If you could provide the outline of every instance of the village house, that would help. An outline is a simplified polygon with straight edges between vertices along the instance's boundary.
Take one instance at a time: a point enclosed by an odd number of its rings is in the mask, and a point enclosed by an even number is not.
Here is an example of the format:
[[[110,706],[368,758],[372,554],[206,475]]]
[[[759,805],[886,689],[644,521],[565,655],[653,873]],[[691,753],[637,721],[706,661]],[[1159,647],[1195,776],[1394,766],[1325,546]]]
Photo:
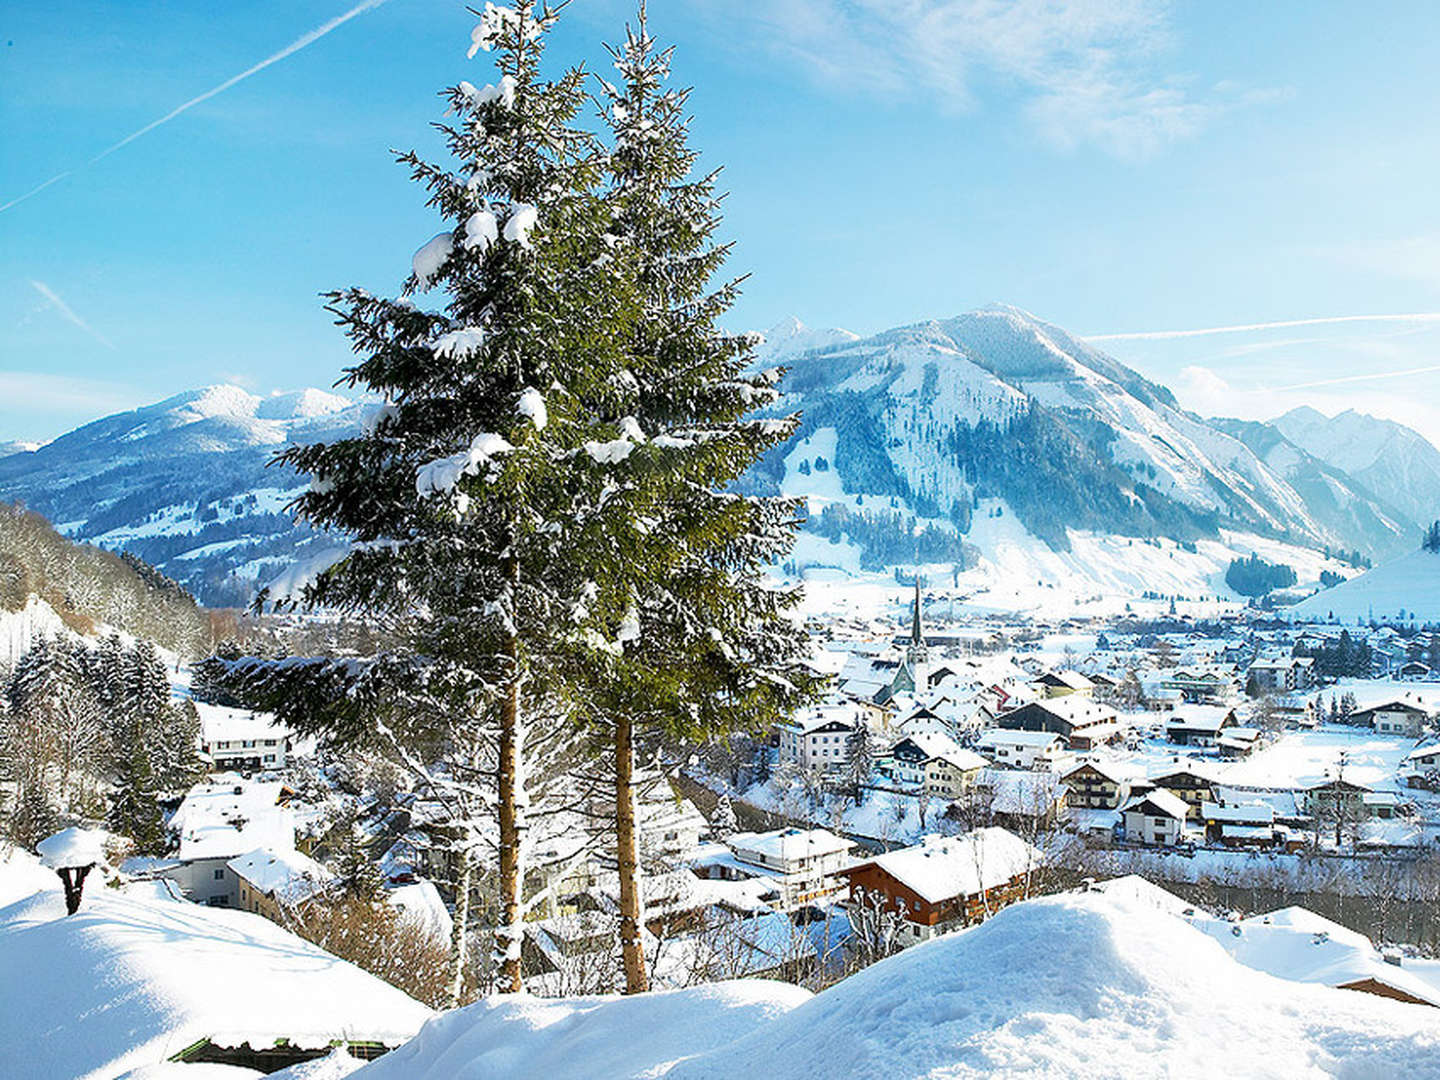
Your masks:
[[[1432,788],[1440,783],[1440,743],[1430,743],[1413,749],[1408,753],[1399,770],[1399,775],[1409,787]]]
[[[786,911],[805,906],[838,892],[843,886],[836,874],[851,861],[852,842],[823,829],[785,828],[762,833],[736,833],[725,842],[734,858],[726,861],[711,860],[696,869],[703,876],[732,880],[747,876],[763,876],[773,880],[778,891],[774,907]]]
[[[1076,671],[1066,670],[1057,672],[1046,672],[1037,678],[1032,685],[1040,696],[1047,699],[1059,698],[1073,695],[1092,696],[1095,690],[1095,685],[1090,678]]]
[[[1407,696],[1353,712],[1350,718],[1352,723],[1373,727],[1377,733],[1399,735],[1408,738],[1420,738],[1430,718],[1430,712],[1417,701]]]
[[[1177,745],[1201,748],[1214,748],[1218,746],[1223,730],[1237,726],[1236,714],[1233,710],[1222,713],[1204,713],[1188,712],[1170,717],[1165,724],[1166,739]]]
[[[1065,758],[1063,736],[1047,731],[1012,730],[1004,728],[995,728],[982,733],[976,744],[977,751],[999,765],[1022,769],[1050,768]]]
[[[1188,704],[1224,704],[1237,696],[1236,681],[1231,673],[1213,668],[1178,668],[1165,675],[1159,684],[1161,689],[1177,691],[1180,695],[1181,701]]]
[[[279,781],[251,781],[234,774],[220,774],[192,788],[171,818],[170,828],[178,834],[178,852],[162,871],[162,876],[176,883],[189,900],[211,906],[236,907],[240,905],[240,879],[230,865],[231,861],[261,849],[276,853],[294,851],[295,830],[293,816],[287,805],[291,794]]]
[[[1190,814],[1189,804],[1163,787],[1145,794],[1135,796],[1121,808],[1120,814],[1124,838],[1129,842],[1160,846],[1176,846],[1188,838],[1187,819]]]
[[[1207,801],[1202,804],[1201,813],[1207,842],[1233,848],[1267,848],[1283,842],[1288,832],[1276,823],[1274,805],[1264,802],[1254,802],[1235,805],[1223,805]]]
[[[1066,697],[1029,703],[1004,714],[999,721],[1001,727],[1012,730],[1047,731],[1062,736],[1072,750],[1088,750],[1115,737],[1119,732],[1118,716],[1115,711],[1086,697],[1073,695]]]
[[[1306,788],[1303,792],[1303,802],[1306,813],[1315,818],[1328,821],[1358,821],[1367,816],[1365,797],[1371,793],[1371,788],[1339,778],[1331,778]]]
[[[1190,818],[1200,820],[1202,804],[1206,801],[1217,801],[1214,779],[1192,769],[1180,769],[1173,772],[1150,778],[1148,782],[1156,788],[1167,790],[1182,799],[1190,809]]]
[[[832,770],[842,767],[848,761],[850,740],[860,724],[852,709],[842,706],[823,706],[814,711],[775,726],[779,739],[779,760],[781,764],[794,764],[806,769]]]
[[[889,779],[940,798],[956,799],[989,763],[976,752],[961,747],[947,736],[930,732],[923,732],[900,739],[877,765],[877,770]]]
[[[981,773],[974,786],[975,803],[987,810],[990,822],[1031,836],[1050,828],[1066,813],[1069,790],[1056,773],[1049,771],[987,769]]]
[[[1006,905],[1024,898],[1044,858],[1040,851],[1004,828],[988,827],[948,839],[929,835],[918,845],[879,855],[841,871],[849,887],[845,904],[855,934],[868,935],[877,913],[900,920],[896,942],[903,947],[982,921]]]
[[[1130,783],[1110,766],[1100,762],[1086,762],[1064,775],[1063,781],[1068,789],[1068,805],[1078,808],[1091,809],[1116,809],[1128,798]]]
[[[1235,726],[1224,730],[1217,742],[1216,747],[1222,759],[1235,759],[1248,756],[1263,744],[1263,732],[1260,728]]]
[[[1286,693],[1308,690],[1315,685],[1313,658],[1289,656],[1284,658],[1256,660],[1250,666],[1246,682],[1252,684],[1262,693]]]
[[[287,909],[293,909],[325,894],[335,880],[335,875],[307,856],[295,850],[274,851],[262,848],[228,861],[227,867],[235,876],[238,886],[237,908],[258,914],[283,925]]]
[[[231,771],[245,773],[283,769],[287,764],[292,747],[288,731],[268,714],[241,709],[196,702],[195,706],[201,725],[201,750],[210,760],[213,770],[218,772]]]

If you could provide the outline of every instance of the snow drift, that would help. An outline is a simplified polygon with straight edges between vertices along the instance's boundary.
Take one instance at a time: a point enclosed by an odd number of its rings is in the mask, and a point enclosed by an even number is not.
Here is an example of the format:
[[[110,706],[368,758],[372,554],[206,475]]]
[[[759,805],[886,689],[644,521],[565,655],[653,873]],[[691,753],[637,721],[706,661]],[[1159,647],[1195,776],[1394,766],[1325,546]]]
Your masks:
[[[1254,1078],[1440,1076],[1440,1012],[1354,992],[1284,981],[1241,966],[1213,939],[1157,905],[1119,892],[1066,895],[1015,905],[979,927],[907,950],[815,996],[763,982],[735,983],[639,998],[491,1001],[433,1020],[410,1045],[354,1074],[367,1080],[478,1080],[482,1077],[707,1080],[760,1077],[788,1080],[851,1077],[917,1078],[1226,1075]]]

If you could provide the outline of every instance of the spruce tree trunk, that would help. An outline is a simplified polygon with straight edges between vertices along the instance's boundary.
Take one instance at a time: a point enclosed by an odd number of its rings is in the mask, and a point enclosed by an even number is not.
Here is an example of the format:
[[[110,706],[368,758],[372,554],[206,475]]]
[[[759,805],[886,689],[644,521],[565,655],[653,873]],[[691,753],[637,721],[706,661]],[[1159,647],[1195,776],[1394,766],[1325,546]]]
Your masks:
[[[500,958],[498,988],[500,992],[522,993],[521,948],[523,933],[523,885],[524,871],[521,847],[523,835],[523,732],[520,701],[521,667],[518,637],[512,629],[506,640],[506,654],[509,667],[508,681],[500,717],[498,780],[500,850],[499,854],[501,917],[497,935],[497,950]],[[507,569],[514,597],[519,575],[518,563],[512,558]]]
[[[615,733],[615,802],[620,911],[621,917],[620,933],[627,994],[643,993],[649,989],[641,931],[643,910],[638,849],[634,776],[633,719],[626,714],[617,719]]]
[[[453,1009],[461,1006],[463,998],[465,969],[468,953],[468,929],[474,862],[468,850],[463,856],[463,865],[457,888],[451,943],[452,975],[448,998],[448,1007]]]

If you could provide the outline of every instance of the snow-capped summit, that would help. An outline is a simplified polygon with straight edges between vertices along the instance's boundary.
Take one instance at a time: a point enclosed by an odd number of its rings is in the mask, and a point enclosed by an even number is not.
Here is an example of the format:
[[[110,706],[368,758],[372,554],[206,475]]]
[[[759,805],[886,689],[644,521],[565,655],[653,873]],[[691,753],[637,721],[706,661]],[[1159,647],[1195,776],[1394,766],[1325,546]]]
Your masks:
[[[1440,517],[1440,450],[1418,432],[1394,421],[1380,419],[1351,409],[1329,418],[1315,408],[1301,406],[1272,421],[1273,426],[1311,455],[1348,474],[1372,491],[1385,496],[1422,526]]]
[[[277,420],[311,419],[341,412],[352,407],[355,403],[340,395],[313,388],[285,393],[278,392],[260,401],[255,413],[259,418]]]
[[[755,349],[755,357],[760,364],[770,364],[799,353],[823,349],[856,341],[860,337],[850,331],[838,328],[818,329],[809,327],[798,318],[791,315],[762,334],[763,342]]]

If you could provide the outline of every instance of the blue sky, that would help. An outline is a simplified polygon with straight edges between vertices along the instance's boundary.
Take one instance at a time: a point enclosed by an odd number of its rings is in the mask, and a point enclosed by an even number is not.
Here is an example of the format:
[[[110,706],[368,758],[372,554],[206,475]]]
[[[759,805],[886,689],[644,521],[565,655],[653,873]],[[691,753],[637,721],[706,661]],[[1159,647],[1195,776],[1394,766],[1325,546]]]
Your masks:
[[[1146,334],[1360,315],[1440,313],[1440,133],[1432,114],[1440,93],[1440,8],[1430,3],[1273,2],[1261,5],[1082,0],[651,0],[654,30],[677,45],[677,79],[694,85],[695,137],[709,164],[724,165],[733,271],[752,274],[732,326],[761,329],[786,316],[868,332],[1004,300],[1081,334]],[[472,15],[444,0],[385,0],[92,163],[107,148],[352,10],[346,0],[259,0],[238,4],[53,2],[8,6],[0,19],[0,206],[0,427],[0,438],[44,439],[90,418],[214,381],[235,381],[258,392],[332,383],[349,354],[316,295],[350,283],[397,289],[414,249],[437,228],[389,147],[431,148],[441,86],[489,78],[485,58],[465,60]],[[1440,317],[1104,340],[1109,352],[1174,387],[1187,405],[1206,413],[1265,417],[1305,401],[1330,412],[1350,406],[1407,421],[1440,440],[1440,372],[1415,370],[1440,366]],[[631,6],[618,0],[574,0],[552,42],[552,58],[600,65]]]

